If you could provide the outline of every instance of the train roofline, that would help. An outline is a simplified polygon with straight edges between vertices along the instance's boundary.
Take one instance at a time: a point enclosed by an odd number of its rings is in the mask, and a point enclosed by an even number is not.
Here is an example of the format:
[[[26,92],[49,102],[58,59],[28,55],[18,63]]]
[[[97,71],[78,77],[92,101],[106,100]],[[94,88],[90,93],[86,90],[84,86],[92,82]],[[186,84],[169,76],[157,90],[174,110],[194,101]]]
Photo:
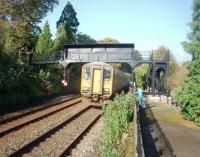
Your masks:
[[[112,66],[110,64],[103,62],[91,62],[86,64],[90,65],[94,64],[97,65],[108,65]]]

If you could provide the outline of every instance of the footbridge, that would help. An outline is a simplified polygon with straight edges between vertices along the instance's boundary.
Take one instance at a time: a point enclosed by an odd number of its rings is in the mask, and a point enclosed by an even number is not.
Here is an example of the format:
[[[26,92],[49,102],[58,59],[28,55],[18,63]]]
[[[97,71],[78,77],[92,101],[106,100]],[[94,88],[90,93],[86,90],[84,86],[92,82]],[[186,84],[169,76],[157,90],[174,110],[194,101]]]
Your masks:
[[[153,50],[149,51],[150,50],[142,51],[138,51],[134,49],[134,44],[130,43],[125,44],[68,44],[64,45],[62,52],[56,52],[51,54],[47,53],[43,53],[42,55],[36,54],[32,54],[30,57],[30,65],[60,64],[64,65],[63,66],[65,70],[70,64],[77,63],[100,62],[113,63],[127,63],[133,68],[142,64],[148,64],[149,66],[146,82],[147,82],[147,86],[148,92],[154,94],[152,95],[158,94],[165,93],[165,84],[167,77],[168,73],[169,57],[169,51],[159,53]],[[134,72],[133,75],[134,78]]]

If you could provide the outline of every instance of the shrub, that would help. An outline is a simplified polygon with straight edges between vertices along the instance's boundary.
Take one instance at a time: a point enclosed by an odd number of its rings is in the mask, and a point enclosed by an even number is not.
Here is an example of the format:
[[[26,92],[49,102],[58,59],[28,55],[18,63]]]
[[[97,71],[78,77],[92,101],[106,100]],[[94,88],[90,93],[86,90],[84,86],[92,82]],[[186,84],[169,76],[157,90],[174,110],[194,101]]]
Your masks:
[[[132,94],[130,93],[126,94],[122,93],[122,94],[116,96],[114,100],[115,101],[110,101],[108,104],[104,105],[103,110],[103,118],[105,127],[103,137],[103,150],[104,156],[109,157],[114,156],[113,149],[114,144],[118,143],[123,133],[127,132],[128,130],[128,123],[131,119],[133,115],[134,99]]]
[[[54,72],[57,67],[48,67],[44,69],[38,69],[30,67],[29,65],[20,60],[11,62],[12,61],[8,62],[11,64],[5,63],[3,63],[0,59],[0,110],[0,114],[2,114],[6,112],[12,111],[23,108],[30,104],[38,99],[48,94],[54,93],[58,93],[62,92],[62,90],[59,83],[60,80],[58,72]]]

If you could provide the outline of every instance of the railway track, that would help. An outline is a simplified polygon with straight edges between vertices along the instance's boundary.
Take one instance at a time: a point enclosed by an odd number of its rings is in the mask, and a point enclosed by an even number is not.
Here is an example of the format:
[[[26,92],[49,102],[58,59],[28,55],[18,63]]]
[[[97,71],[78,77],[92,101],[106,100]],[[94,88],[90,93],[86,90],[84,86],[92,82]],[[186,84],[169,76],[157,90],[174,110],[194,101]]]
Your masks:
[[[80,111],[88,106],[88,105],[82,102],[81,98],[79,98],[71,101],[67,102],[67,104],[63,103],[68,106],[68,107],[54,114],[48,116],[42,119],[26,125],[20,128],[21,129],[18,128],[17,130],[13,130],[0,138],[0,157],[7,156],[16,150],[25,145],[36,138],[49,130],[54,127],[61,123],[71,116]],[[75,105],[70,105],[73,104]]]
[[[8,156],[12,157],[17,156],[50,156],[59,157],[69,155],[71,150],[82,137],[93,125],[100,117],[101,112],[99,107],[91,105],[90,105],[85,108],[71,116],[63,122],[55,127],[51,129],[35,139],[31,141]]]
[[[79,95],[70,95],[70,96],[61,100],[52,102],[46,103],[40,107],[33,109],[29,111],[26,111],[22,113],[16,115],[10,116],[9,117],[0,119],[0,125],[2,125],[9,122],[13,121],[26,116],[37,112],[40,111],[44,110],[53,106],[58,105],[60,104],[74,99],[77,98],[82,97]]]
[[[5,119],[0,121],[0,138],[10,133],[10,132],[18,130],[30,124],[41,120],[59,112],[72,106],[77,104],[81,102],[82,100],[80,96],[76,96],[71,98],[57,102],[51,104],[25,113]]]
[[[97,106],[97,104],[89,104],[84,102],[80,96],[73,98],[60,102],[54,103],[48,106],[42,107],[39,109],[34,110],[16,117],[9,118],[4,121],[5,122],[1,121],[0,130],[0,156],[15,156],[17,155],[12,155],[25,148],[29,148],[28,144],[32,143],[32,147],[34,145],[34,141],[40,141],[43,136],[43,139],[51,133],[56,132],[65,124],[69,123],[80,116],[83,112],[84,113],[89,110],[94,110],[99,113],[93,115],[98,116],[94,118],[92,115],[88,116],[90,122],[85,127],[82,131],[80,130],[76,132],[76,128],[73,132],[77,134],[76,138],[74,137],[69,139],[74,139],[65,151],[63,149],[62,154],[66,154],[80,138],[88,128],[90,128],[95,121],[99,118],[100,114],[99,115],[101,106]],[[82,123],[74,126],[81,126],[86,123],[80,122]],[[33,156],[28,153],[24,156]],[[49,151],[54,147],[48,147]],[[71,130],[69,126],[67,130]],[[83,117],[79,119],[84,119]],[[21,156],[20,154],[16,156]],[[73,128],[72,126],[71,124],[71,128]],[[80,135],[78,133],[81,132]]]

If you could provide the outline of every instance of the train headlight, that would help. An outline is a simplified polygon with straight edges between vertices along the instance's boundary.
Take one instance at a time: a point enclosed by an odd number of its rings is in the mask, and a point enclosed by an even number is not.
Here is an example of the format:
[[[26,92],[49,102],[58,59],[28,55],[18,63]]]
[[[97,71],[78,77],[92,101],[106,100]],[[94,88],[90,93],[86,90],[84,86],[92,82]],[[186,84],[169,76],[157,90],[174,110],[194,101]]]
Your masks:
[[[103,93],[106,94],[110,94],[110,89],[106,88],[104,88]]]
[[[85,87],[82,89],[82,93],[87,93],[91,90],[90,89],[89,87]]]

